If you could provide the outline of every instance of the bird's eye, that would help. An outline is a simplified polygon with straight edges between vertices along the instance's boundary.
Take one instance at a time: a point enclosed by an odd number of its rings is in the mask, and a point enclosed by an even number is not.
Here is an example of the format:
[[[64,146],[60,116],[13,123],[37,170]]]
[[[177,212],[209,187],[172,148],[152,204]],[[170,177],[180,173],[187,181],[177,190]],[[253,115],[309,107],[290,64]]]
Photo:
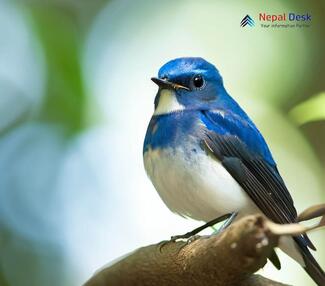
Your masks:
[[[204,82],[204,80],[202,76],[200,75],[196,75],[193,79],[193,83],[196,88],[201,88],[203,86]]]

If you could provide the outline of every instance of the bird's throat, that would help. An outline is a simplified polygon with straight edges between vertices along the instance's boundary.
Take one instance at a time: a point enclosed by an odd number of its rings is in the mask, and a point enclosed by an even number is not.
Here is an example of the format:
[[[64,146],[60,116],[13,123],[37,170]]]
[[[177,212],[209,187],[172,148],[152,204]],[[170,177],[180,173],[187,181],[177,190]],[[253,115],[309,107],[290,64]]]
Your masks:
[[[184,106],[180,104],[177,100],[175,91],[170,89],[161,89],[158,95],[159,97],[157,106],[155,110],[154,115],[159,115],[171,113],[177,111],[184,110],[185,108]]]

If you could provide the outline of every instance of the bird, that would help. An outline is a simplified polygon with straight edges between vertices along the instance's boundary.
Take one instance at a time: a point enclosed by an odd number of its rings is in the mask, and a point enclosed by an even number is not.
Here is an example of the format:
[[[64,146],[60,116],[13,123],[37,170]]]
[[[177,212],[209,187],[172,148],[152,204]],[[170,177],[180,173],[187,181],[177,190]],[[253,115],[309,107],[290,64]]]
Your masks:
[[[280,174],[271,152],[264,138],[252,120],[234,99],[229,95],[224,86],[223,79],[215,66],[201,57],[183,57],[170,60],[159,69],[158,76],[150,79],[159,86],[154,101],[154,112],[150,120],[146,133],[143,146],[143,162],[147,174],[162,200],[172,212],[184,217],[209,223],[219,217],[227,217],[225,226],[246,215],[259,213],[263,214],[275,223],[284,224],[297,222],[297,212],[292,198]],[[325,285],[325,276],[324,272],[311,253],[310,249],[316,250],[306,234],[293,237],[287,237],[280,241],[279,247],[304,268],[317,285]],[[275,252],[271,260],[277,268],[281,267]]]

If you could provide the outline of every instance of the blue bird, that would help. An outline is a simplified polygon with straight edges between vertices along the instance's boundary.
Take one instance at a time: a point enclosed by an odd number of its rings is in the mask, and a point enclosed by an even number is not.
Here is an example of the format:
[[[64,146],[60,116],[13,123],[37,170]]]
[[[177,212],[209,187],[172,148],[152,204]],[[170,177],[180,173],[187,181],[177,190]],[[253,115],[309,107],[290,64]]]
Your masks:
[[[143,150],[144,165],[147,173],[158,193],[170,210],[182,216],[202,221],[209,222],[223,215],[232,214],[224,226],[245,215],[257,213],[262,213],[275,222],[282,224],[296,222],[297,214],[291,195],[287,189],[265,140],[253,122],[233,98],[225,90],[222,78],[215,66],[201,58],[178,58],[168,62],[159,70],[158,77],[151,80],[160,87],[154,101],[155,109],[146,133]],[[325,274],[308,249],[316,249],[305,234],[295,237],[284,238],[279,247],[301,265],[318,285],[325,285]],[[280,263],[274,252],[270,260],[280,269]]]

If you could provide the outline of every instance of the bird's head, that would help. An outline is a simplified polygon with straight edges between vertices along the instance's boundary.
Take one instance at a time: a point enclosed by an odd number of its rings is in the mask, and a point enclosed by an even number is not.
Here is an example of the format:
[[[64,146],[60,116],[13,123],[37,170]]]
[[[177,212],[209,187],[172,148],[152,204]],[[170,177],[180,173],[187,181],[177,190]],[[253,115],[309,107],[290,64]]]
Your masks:
[[[217,69],[211,64],[202,58],[190,57],[178,58],[170,61],[161,67],[157,77],[152,78],[152,81],[156,83],[159,87],[159,89],[155,99],[155,113],[156,115],[169,113],[181,110],[190,109],[209,109],[225,91],[223,85],[222,79]]]

